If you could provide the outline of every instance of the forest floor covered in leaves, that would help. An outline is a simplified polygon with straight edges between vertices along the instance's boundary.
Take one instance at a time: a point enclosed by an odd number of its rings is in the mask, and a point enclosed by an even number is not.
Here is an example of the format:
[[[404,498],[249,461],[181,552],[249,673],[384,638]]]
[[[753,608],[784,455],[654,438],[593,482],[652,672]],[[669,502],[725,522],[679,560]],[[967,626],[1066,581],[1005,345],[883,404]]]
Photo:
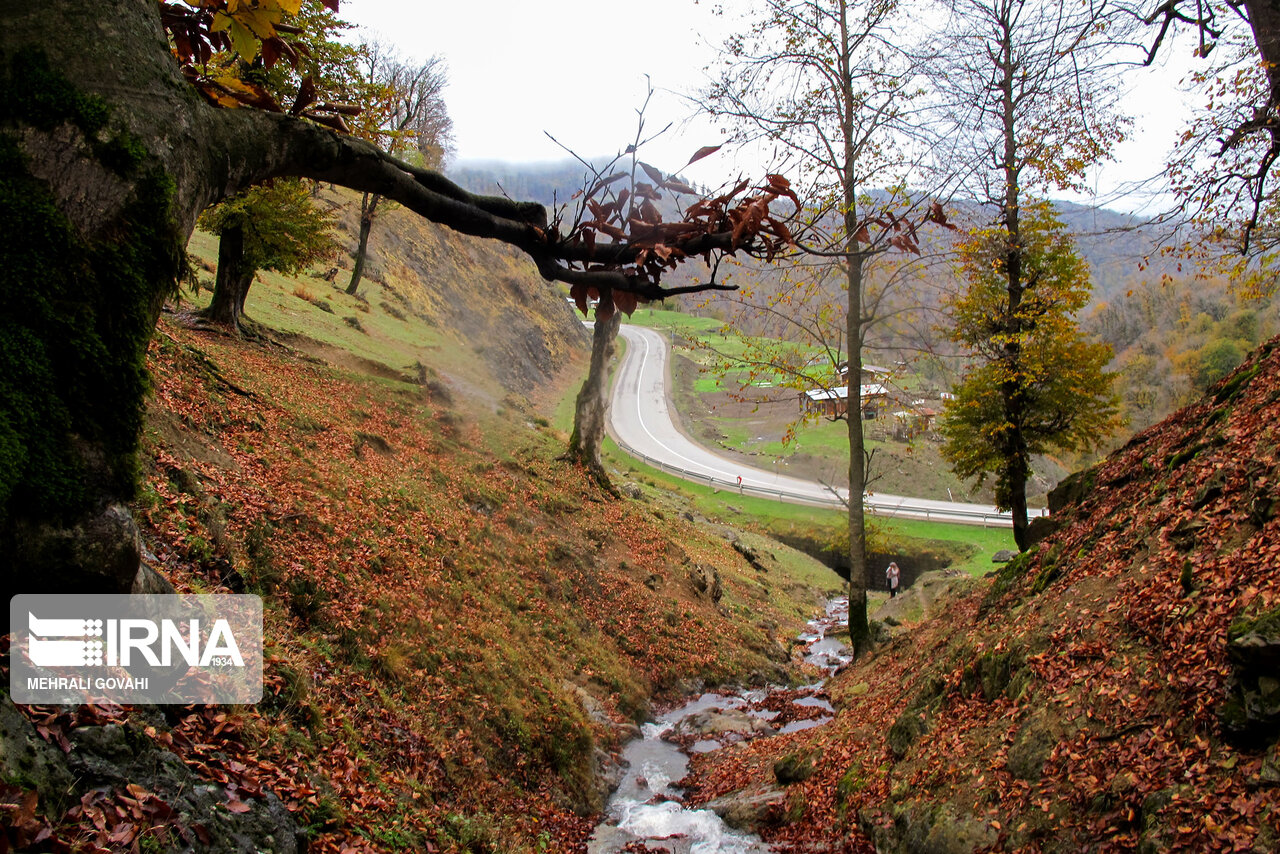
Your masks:
[[[840,580],[810,558],[778,545],[755,567],[732,547],[733,529],[689,520],[666,503],[607,495],[577,468],[558,459],[568,438],[541,416],[579,380],[585,354],[569,345],[580,332],[562,300],[504,255],[452,235],[404,231],[393,236],[396,252],[444,257],[497,284],[489,333],[456,326],[421,272],[378,262],[364,299],[347,297],[333,275],[292,282],[264,275],[251,292],[247,314],[266,323],[257,339],[238,339],[192,323],[189,303],[163,318],[149,352],[153,389],[144,435],[142,489],[133,511],[143,528],[147,564],[183,592],[252,592],[265,600],[265,697],[258,706],[147,709],[15,707],[3,697],[2,723],[18,734],[6,746],[27,769],[0,780],[0,850],[34,844],[48,850],[295,849],[294,827],[314,851],[568,851],[582,846],[603,804],[619,745],[657,702],[721,683],[760,684],[792,678],[786,643]],[[168,767],[170,753],[186,767],[156,775],[138,770],[140,758]],[[64,752],[76,782],[54,770]],[[179,802],[178,789],[199,792],[200,803]],[[132,765],[111,752],[127,743]],[[197,259],[215,247],[193,245]]]
[[[756,822],[765,837],[795,851],[1274,851],[1280,848],[1280,693],[1276,680],[1280,635],[1280,344],[1277,338],[1209,392],[1204,399],[1155,426],[1067,486],[1056,532],[992,577],[842,672],[827,686],[839,714],[823,728],[744,744],[695,759],[695,803],[743,790],[773,792],[772,808]],[[808,775],[781,787],[779,770],[800,763]]]

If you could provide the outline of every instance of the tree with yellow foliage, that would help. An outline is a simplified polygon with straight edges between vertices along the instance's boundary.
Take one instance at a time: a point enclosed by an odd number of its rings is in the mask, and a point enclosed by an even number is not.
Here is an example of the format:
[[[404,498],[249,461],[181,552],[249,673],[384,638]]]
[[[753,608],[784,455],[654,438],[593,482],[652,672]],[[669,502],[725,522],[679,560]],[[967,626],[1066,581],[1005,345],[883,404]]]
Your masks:
[[[1016,255],[1020,264],[1021,288],[1008,288],[1012,236],[1000,225],[973,232],[959,246],[959,256],[968,287],[949,304],[955,323],[950,337],[969,349],[975,360],[946,407],[940,430],[945,440],[942,453],[960,477],[982,480],[994,474],[998,507],[1012,510],[1015,539],[1020,549],[1028,548],[1028,519],[1026,489],[1033,456],[1054,451],[1087,451],[1097,448],[1119,425],[1119,399],[1113,388],[1116,375],[1104,370],[1113,355],[1108,345],[1087,339],[1076,326],[1075,315],[1088,301],[1090,290],[1088,266],[1075,251],[1073,242],[1046,202],[1025,210]]]

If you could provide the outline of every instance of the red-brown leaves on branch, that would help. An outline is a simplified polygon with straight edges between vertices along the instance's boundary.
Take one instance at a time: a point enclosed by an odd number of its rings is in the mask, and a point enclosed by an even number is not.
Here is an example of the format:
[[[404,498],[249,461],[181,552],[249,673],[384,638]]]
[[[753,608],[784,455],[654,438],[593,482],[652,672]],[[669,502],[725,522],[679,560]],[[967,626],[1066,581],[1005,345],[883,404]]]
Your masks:
[[[939,225],[949,230],[956,230],[957,226],[950,222],[941,204],[933,201],[924,213],[915,221],[908,217],[899,217],[892,211],[887,211],[881,216],[871,218],[860,223],[854,234],[854,239],[860,243],[872,243],[882,239],[890,246],[900,251],[920,255],[918,236],[918,226],[927,223]],[[873,238],[871,226],[876,226],[880,231],[879,238]]]
[[[661,186],[666,180],[662,172],[649,164],[641,161],[638,165],[640,166],[655,184]]]
[[[184,66],[196,63],[207,66],[214,53],[230,49],[230,41],[226,33],[212,30],[214,12],[212,8],[192,8],[182,4],[161,2],[159,7],[163,27],[172,39],[174,52]]]
[[[634,312],[641,300],[637,295],[629,292],[598,288],[580,284],[570,287],[570,295],[581,312],[586,315],[592,301],[598,301],[595,308],[595,319],[599,322],[607,321],[618,310],[629,316]]]
[[[584,192],[583,217],[570,231],[562,245],[572,248],[587,247],[589,258],[606,245],[599,240],[601,234],[613,241],[614,246],[625,244],[636,251],[631,262],[587,268],[621,273],[627,278],[656,286],[664,274],[695,254],[710,260],[713,251],[744,251],[771,261],[782,248],[795,244],[790,229],[771,211],[771,204],[783,197],[799,208],[799,201],[786,178],[770,174],[754,194],[740,199],[752,184],[744,179],[726,193],[695,201],[685,209],[681,220],[665,221],[657,202],[661,201],[663,188],[686,195],[696,193],[692,187],[646,163],[637,163],[653,183],[635,181],[632,187],[619,190],[612,201],[601,201],[595,197],[628,175],[622,171],[598,179]],[[585,315],[588,298],[597,296],[593,289],[581,287],[570,292]],[[614,304],[628,315],[634,308],[635,295],[621,298],[615,288]],[[710,147],[699,150],[693,159],[703,158],[717,149]]]
[[[768,174],[766,177],[766,183],[769,191],[780,197],[789,198],[798,209],[800,206],[799,199],[791,188],[789,180],[783,176],[778,174]]]
[[[200,75],[193,66],[188,65],[182,68],[184,76],[209,102],[219,107],[234,108],[242,106],[260,109],[272,112],[283,112],[282,108],[273,95],[260,85],[230,76],[209,77]]]
[[[705,146],[701,148],[691,157],[686,166],[691,165],[696,162],[719,151],[722,146],[716,145],[718,146]]]
[[[308,76],[302,82],[294,102],[289,111],[290,115],[297,116],[301,114],[308,108],[317,101],[318,96],[314,82],[312,78]]]
[[[940,225],[952,231],[957,230],[957,226],[949,221],[940,203],[934,201],[930,206],[928,212],[925,216],[925,221]]]

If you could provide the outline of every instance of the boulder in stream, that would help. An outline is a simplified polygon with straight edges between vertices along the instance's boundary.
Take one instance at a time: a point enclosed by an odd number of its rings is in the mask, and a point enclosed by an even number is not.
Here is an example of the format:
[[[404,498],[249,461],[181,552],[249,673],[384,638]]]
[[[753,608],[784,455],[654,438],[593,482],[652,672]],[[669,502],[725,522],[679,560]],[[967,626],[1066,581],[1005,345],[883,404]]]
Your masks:
[[[690,715],[678,722],[672,731],[677,736],[715,737],[731,733],[738,733],[748,736],[770,732],[772,728],[767,721],[743,711],[734,709],[711,709]]]
[[[762,785],[723,795],[705,804],[704,808],[714,811],[730,827],[755,833],[763,828],[780,823],[786,808],[786,792],[781,788],[771,785]]]

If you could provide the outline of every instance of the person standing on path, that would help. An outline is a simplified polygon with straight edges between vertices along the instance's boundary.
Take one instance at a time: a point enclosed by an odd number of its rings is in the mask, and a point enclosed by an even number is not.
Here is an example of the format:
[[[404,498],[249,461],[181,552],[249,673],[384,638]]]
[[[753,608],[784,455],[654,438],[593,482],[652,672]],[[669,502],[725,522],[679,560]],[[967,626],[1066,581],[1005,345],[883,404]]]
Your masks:
[[[891,598],[895,598],[897,594],[900,580],[900,570],[896,562],[890,562],[886,570],[886,576],[888,583]]]

